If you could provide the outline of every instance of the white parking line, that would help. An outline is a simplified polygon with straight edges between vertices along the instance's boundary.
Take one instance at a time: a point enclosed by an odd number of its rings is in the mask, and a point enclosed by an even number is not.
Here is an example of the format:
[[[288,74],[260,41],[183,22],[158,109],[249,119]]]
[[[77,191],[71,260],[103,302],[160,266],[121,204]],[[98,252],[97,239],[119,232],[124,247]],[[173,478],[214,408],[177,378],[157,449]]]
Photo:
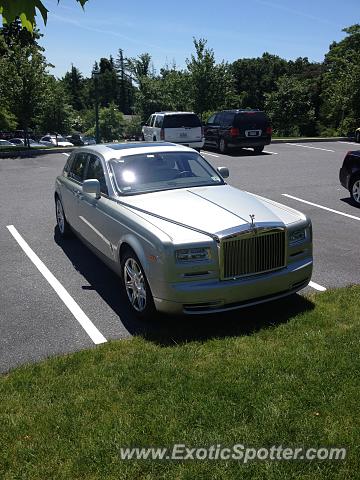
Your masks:
[[[276,155],[279,153],[277,152],[273,152],[265,150],[263,150],[263,153],[268,153],[269,154]]]
[[[306,145],[302,145],[293,143],[286,143],[286,145],[296,146],[299,147],[312,149],[323,150],[321,151],[335,152],[334,150],[326,149],[323,148],[310,146]]]
[[[355,142],[341,141],[336,142],[339,143],[352,145],[356,145],[356,144]]]
[[[212,156],[218,158],[219,156],[220,155],[213,154],[208,152],[202,151],[201,152],[201,153],[207,155]]]
[[[310,281],[308,285],[314,289],[318,291],[323,292],[327,290],[326,288],[312,281]]]
[[[314,203],[308,201],[291,195],[285,194],[281,195],[298,201],[327,211],[340,215],[359,221],[360,221],[360,217],[359,217],[342,212]]]
[[[63,152],[60,153],[68,157],[70,156],[70,154]]]
[[[99,344],[107,342],[106,338],[101,333],[95,326],[71,296],[45,265],[30,247],[12,224],[6,227],[22,249],[29,258],[44,277],[83,328],[95,344]]]

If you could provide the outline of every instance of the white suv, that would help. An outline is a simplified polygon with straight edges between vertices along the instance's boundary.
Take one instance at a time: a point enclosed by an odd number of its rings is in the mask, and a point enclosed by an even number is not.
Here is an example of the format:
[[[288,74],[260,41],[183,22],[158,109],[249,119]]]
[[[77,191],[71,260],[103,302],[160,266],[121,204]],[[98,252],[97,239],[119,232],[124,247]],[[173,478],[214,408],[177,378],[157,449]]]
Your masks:
[[[204,144],[203,128],[199,118],[194,112],[156,112],[150,116],[147,122],[142,128],[142,140],[149,142],[156,141],[167,141],[172,142],[193,148],[200,151]]]

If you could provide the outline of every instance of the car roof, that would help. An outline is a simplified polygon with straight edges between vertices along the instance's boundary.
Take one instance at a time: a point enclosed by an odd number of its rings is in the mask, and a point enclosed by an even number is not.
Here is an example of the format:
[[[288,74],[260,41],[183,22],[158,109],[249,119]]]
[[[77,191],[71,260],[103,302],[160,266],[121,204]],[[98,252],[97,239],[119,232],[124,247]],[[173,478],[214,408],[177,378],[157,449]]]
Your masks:
[[[188,114],[191,115],[195,115],[195,113],[194,112],[186,111],[162,111],[160,112],[154,112],[154,114],[174,115],[184,115]]]
[[[258,109],[231,109],[227,110],[224,110],[218,113],[226,112],[235,113],[246,113],[253,112],[260,113],[264,113],[264,112]]]
[[[194,152],[194,150],[188,147],[168,142],[143,142],[128,142],[120,143],[100,144],[83,147],[78,148],[76,151],[87,151],[101,154],[105,160],[118,159],[123,156],[127,156],[147,153],[170,152]]]

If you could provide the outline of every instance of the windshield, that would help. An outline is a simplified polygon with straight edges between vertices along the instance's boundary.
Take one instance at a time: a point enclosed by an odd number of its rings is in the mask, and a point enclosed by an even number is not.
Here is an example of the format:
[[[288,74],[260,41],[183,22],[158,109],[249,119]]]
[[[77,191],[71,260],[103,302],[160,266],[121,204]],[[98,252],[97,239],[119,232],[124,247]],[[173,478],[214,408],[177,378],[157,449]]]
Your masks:
[[[122,194],[136,194],[171,189],[224,184],[221,177],[200,155],[195,152],[160,152],[155,153],[147,153],[122,157],[120,160],[111,160],[111,166],[117,189]]]
[[[165,115],[163,123],[163,128],[171,128],[192,127],[200,127],[201,123],[197,115],[193,114],[178,114],[174,115]]]

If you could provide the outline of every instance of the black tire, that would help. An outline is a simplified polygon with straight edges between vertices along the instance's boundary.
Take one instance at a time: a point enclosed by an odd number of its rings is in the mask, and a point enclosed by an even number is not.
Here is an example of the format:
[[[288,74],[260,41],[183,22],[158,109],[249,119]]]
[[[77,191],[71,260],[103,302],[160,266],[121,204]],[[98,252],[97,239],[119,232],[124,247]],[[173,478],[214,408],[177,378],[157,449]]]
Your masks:
[[[352,179],[350,183],[349,190],[353,204],[360,208],[360,174]]]
[[[128,248],[122,257],[121,262],[121,279],[125,297],[132,312],[139,318],[146,320],[150,320],[156,312],[152,294],[142,266],[137,256],[133,250]],[[130,270],[135,273],[137,278],[131,278]],[[128,285],[133,282],[132,286]]]
[[[264,148],[264,146],[256,146],[258,147],[254,147],[254,152],[255,154],[259,154],[263,152]]]
[[[226,140],[224,138],[220,138],[220,140],[218,142],[218,151],[223,154],[226,154],[228,150],[228,148]]]
[[[143,132],[141,136],[141,141],[145,141],[145,138]]]
[[[360,133],[358,130],[355,134],[355,141],[358,143],[360,143]]]
[[[59,197],[57,195],[55,198],[55,206],[56,218],[58,230],[62,238],[64,238],[71,237],[73,233],[72,232],[70,225],[66,219],[62,203]]]

